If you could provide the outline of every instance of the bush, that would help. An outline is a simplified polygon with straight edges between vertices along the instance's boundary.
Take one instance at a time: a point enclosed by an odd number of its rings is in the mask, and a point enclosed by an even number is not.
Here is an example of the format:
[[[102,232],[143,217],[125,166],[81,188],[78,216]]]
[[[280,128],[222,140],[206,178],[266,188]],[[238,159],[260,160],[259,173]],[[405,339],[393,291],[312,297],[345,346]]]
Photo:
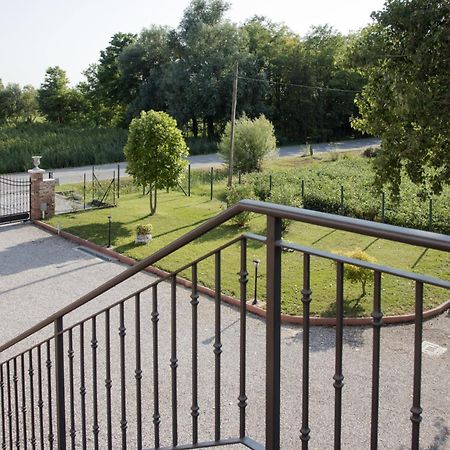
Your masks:
[[[244,173],[256,171],[261,171],[264,159],[276,152],[276,140],[272,123],[262,115],[259,118],[251,119],[244,115],[235,123],[235,139],[233,168],[235,172],[240,171]],[[231,134],[231,123],[227,123],[224,135],[219,145],[219,151],[228,165],[229,157]]]
[[[373,277],[373,272],[369,269],[350,264],[344,264],[344,278],[353,284],[357,283],[361,283],[362,291],[361,298],[366,295],[366,283]],[[343,253],[344,255],[354,259],[357,259],[362,261],[374,263],[376,260],[360,249],[355,249],[355,250]]]
[[[300,207],[301,203],[298,192],[295,188],[295,186],[289,185],[278,185],[274,186],[270,195],[270,202],[282,205],[296,207]],[[288,219],[282,219],[282,233],[285,233],[288,229],[292,221]]]
[[[139,235],[148,235],[152,233],[153,228],[152,224],[148,223],[149,224],[140,224],[136,226],[136,233]]]
[[[255,197],[252,185],[247,183],[245,184],[237,184],[227,188],[226,197],[227,205],[231,206],[243,199],[254,199]],[[241,227],[248,226],[252,216],[252,213],[248,212],[242,212],[236,216],[231,219],[233,223]]]

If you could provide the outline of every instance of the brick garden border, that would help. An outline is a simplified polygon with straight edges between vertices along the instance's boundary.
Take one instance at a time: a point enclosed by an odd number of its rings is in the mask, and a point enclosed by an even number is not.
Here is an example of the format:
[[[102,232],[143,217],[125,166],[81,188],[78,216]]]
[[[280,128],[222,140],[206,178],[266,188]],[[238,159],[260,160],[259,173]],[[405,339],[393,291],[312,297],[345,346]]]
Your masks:
[[[52,226],[36,219],[33,224],[51,233],[93,250],[99,253],[117,260],[127,265],[131,266],[135,264],[136,260],[109,249],[101,246],[62,230],[59,230]],[[415,314],[405,314],[405,315],[383,316],[383,323],[387,325],[400,324],[405,324],[414,322]],[[351,326],[367,326],[372,325],[372,317],[344,317],[344,325]],[[423,312],[423,319],[428,320],[441,314],[450,308],[450,299],[435,308]],[[336,326],[336,319],[332,317],[310,317],[310,325],[315,326]],[[281,314],[281,322],[285,324],[303,325],[303,316],[297,316]],[[246,310],[262,318],[266,319],[266,310],[258,306],[247,303]],[[236,307],[240,307],[240,300],[222,293],[221,299],[226,303]],[[169,275],[169,272],[150,266],[143,270],[149,273],[162,277]],[[215,291],[199,284],[198,289],[200,293],[213,298],[215,297]],[[193,287],[191,281],[177,276],[176,278],[177,284],[187,288]]]

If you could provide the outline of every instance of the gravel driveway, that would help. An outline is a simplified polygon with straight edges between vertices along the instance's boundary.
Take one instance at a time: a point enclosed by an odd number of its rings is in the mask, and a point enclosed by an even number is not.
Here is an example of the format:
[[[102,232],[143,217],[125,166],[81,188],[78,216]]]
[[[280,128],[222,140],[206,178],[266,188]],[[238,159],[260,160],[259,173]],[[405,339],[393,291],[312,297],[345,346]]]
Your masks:
[[[74,244],[29,225],[8,225],[0,227],[0,342],[6,341],[123,270],[125,266],[113,261],[106,261],[77,248]],[[380,449],[410,449],[410,412],[412,397],[413,326],[383,327],[382,334],[380,413]],[[345,329],[342,449],[369,449],[372,340],[370,329],[356,327]],[[334,329],[318,327],[311,330],[310,374],[310,422],[311,434],[310,449],[332,449],[334,411],[333,407]],[[423,354],[423,367],[421,444],[424,449],[450,449],[450,351],[438,355]],[[299,327],[282,326],[282,449],[292,450],[300,448],[302,331]],[[236,436],[238,432],[239,358],[239,315],[235,309],[222,305],[222,436]],[[247,321],[247,434],[259,442],[264,442],[265,322],[250,315]],[[199,328],[199,439],[212,439],[214,419],[214,305],[211,299],[202,297],[198,306]],[[178,400],[178,420],[180,444],[191,438],[191,309],[189,292],[179,286],[177,290]],[[159,338],[161,438],[166,445],[170,445],[170,286],[160,287],[159,294]],[[143,434],[145,448],[153,447],[153,415],[151,304],[150,294],[143,294],[142,301]],[[134,449],[136,402],[134,370],[135,366],[134,339],[134,304],[125,306],[128,442]],[[120,397],[118,312],[111,312],[113,420],[114,448],[120,448]],[[66,318],[65,325],[73,323],[145,285],[153,279],[151,275],[139,274]],[[97,319],[100,448],[105,448],[105,407],[104,316]],[[450,316],[445,314],[424,324],[424,339],[447,349],[450,343]],[[88,439],[88,448],[92,448],[92,389],[91,322],[85,326]],[[79,331],[74,329],[75,405],[79,407]],[[80,437],[80,416],[76,414],[77,442]],[[47,330],[39,337],[46,337],[51,332]],[[11,355],[2,354],[1,361]],[[27,348],[34,341],[26,341]]]

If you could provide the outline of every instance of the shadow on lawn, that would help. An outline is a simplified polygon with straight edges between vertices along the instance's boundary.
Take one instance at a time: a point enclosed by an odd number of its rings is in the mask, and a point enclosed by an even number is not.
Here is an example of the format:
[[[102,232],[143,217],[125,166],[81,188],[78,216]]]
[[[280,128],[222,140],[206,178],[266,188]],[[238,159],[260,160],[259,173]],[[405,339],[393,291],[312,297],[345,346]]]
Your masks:
[[[99,245],[106,246],[108,242],[109,225],[107,221],[100,223],[93,223],[81,225],[74,225],[64,228],[63,231],[65,231],[95,243]],[[113,221],[111,224],[111,244],[114,246],[115,239],[131,236],[131,232],[122,223]]]

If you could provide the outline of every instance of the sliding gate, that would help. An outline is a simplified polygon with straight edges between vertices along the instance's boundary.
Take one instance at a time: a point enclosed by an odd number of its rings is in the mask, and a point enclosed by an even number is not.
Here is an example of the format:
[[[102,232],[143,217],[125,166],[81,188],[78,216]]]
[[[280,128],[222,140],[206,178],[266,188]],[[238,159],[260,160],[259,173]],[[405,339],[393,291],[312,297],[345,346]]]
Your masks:
[[[31,182],[30,177],[23,178],[0,176],[0,223],[22,220],[28,220],[30,216]]]

